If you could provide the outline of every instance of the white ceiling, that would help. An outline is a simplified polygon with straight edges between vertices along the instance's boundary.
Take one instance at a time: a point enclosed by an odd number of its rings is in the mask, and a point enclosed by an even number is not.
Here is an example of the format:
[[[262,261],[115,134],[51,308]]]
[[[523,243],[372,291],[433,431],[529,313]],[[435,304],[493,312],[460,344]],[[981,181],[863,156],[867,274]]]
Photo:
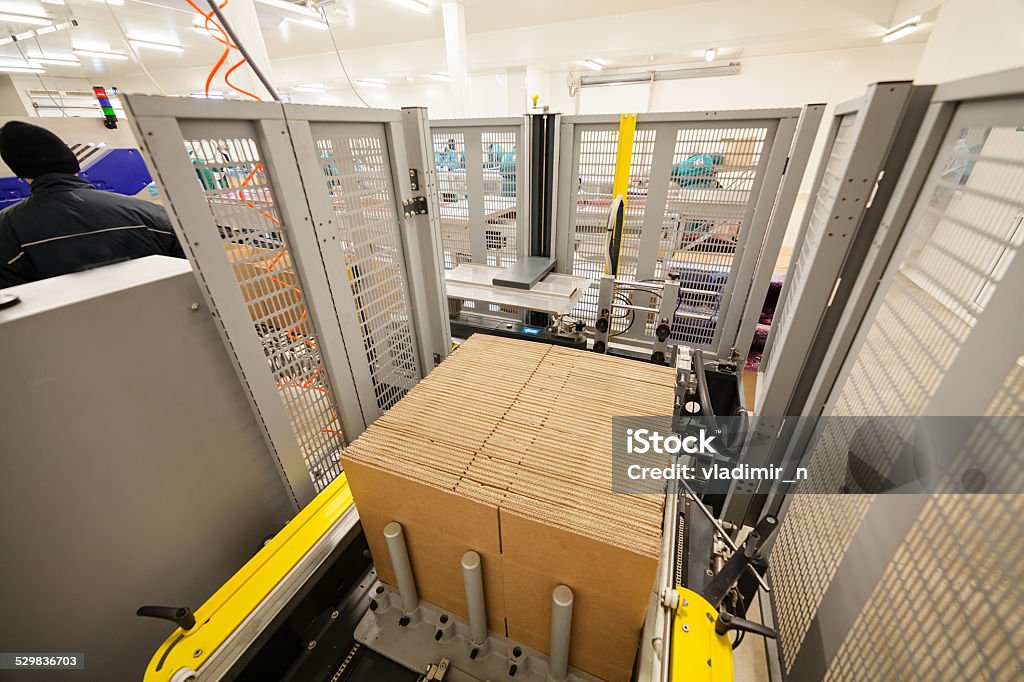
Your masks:
[[[909,17],[899,16],[908,0],[633,0],[624,12],[622,0],[464,0],[471,73],[492,72],[511,67],[535,66],[546,69],[579,69],[579,59],[604,58],[609,68],[699,60],[705,47],[716,46],[723,58],[877,45],[885,29]],[[128,52],[114,16],[129,37],[184,46],[182,53],[138,49],[142,63],[159,79],[195,69],[194,89],[202,88],[202,72],[218,58],[221,49],[213,39],[192,29],[197,15],[184,0],[112,0],[123,5],[109,5],[97,0],[33,0],[0,0],[0,11],[50,16],[55,23],[75,18],[78,27],[0,46],[0,66],[16,64],[20,59],[18,46],[28,54],[70,58],[73,47]],[[440,0],[426,0],[433,6],[429,15],[411,11],[398,0],[336,0],[347,9],[347,16],[327,10],[332,30],[354,78],[426,79],[430,72],[445,67]],[[257,3],[267,49],[277,73],[277,63],[317,64],[320,73],[310,73],[304,65],[303,80],[332,81],[338,78],[337,58],[328,32],[281,20],[288,12]],[[80,56],[81,67],[46,65],[44,77],[83,77],[108,85],[142,72],[136,60],[115,61]],[[18,34],[33,26],[0,22],[0,35]],[[286,86],[296,71],[285,66],[280,71]],[[926,29],[906,38],[905,42],[927,40]],[[416,58],[399,59],[403,50]],[[207,0],[192,0],[205,9]],[[322,63],[307,58],[322,56]]]

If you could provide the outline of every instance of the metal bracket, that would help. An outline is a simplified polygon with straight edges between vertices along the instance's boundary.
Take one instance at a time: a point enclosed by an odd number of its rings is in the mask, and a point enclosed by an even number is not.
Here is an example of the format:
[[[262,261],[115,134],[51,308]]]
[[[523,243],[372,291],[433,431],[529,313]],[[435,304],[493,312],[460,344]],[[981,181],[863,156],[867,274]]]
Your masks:
[[[410,189],[415,192],[420,190],[420,186],[419,171],[416,169],[409,169],[410,183]]]
[[[430,665],[424,675],[420,677],[418,682],[429,682],[434,681],[439,682],[443,682],[446,673],[449,665],[449,659],[445,658],[442,658],[439,663]]]
[[[428,211],[428,206],[426,197],[422,196],[417,196],[403,201],[403,210],[405,218],[411,218],[417,215],[426,215]]]

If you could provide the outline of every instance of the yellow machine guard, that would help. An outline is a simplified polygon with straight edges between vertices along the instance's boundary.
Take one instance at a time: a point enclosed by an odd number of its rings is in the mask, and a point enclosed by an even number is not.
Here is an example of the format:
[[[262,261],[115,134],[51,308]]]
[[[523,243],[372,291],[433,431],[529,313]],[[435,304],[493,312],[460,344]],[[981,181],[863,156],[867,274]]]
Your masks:
[[[196,625],[191,631],[175,630],[157,650],[147,667],[144,682],[167,682],[181,667],[196,670],[219,648],[313,546],[354,505],[346,476],[342,473],[293,518],[285,527],[201,606],[195,611]]]
[[[679,601],[672,630],[671,649],[671,681],[676,682],[733,682],[732,644],[728,635],[718,635],[714,629],[718,613],[702,596],[685,588],[677,587]]]

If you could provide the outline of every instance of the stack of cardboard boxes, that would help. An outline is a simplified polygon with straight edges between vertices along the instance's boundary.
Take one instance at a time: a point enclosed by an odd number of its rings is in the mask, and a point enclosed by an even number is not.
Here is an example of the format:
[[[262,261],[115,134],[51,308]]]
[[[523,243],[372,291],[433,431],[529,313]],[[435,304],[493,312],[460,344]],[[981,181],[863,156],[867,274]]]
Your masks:
[[[392,521],[402,523],[420,598],[463,617],[467,616],[460,561],[465,551],[476,550],[482,558],[489,629],[534,649],[549,652],[551,593],[560,583],[571,587],[575,595],[569,664],[609,682],[625,682],[629,677],[656,572],[664,501],[661,497],[612,493],[611,417],[630,415],[670,416],[672,410],[674,371],[668,368],[548,345],[475,335],[346,449],[342,459],[380,577],[393,587],[394,578],[383,536],[383,526]]]

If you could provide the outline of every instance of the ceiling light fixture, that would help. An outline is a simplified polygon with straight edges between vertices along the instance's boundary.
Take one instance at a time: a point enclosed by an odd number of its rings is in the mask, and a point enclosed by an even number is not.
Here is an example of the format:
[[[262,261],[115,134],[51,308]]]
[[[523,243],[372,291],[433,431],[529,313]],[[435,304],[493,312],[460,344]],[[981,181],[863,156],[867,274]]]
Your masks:
[[[293,86],[293,90],[299,92],[318,93],[322,93],[326,90],[323,84],[301,84]]]
[[[52,21],[48,18],[39,16],[14,13],[4,12],[0,14],[0,22],[4,22],[29,25],[46,26],[52,25]]]
[[[23,67],[11,66],[0,66],[0,72],[4,73],[23,74],[28,74],[32,73],[37,74],[44,74],[46,69],[27,66]]]
[[[432,80],[446,82],[450,81],[450,77],[448,73],[433,73],[429,76]]]
[[[600,71],[603,69],[603,64],[596,60],[592,59],[586,59],[579,63],[591,70]]]
[[[207,93],[203,91],[197,91],[195,92],[191,92],[189,96],[193,98],[208,99],[225,99],[224,93],[219,91],[211,91]]]
[[[647,70],[638,72],[622,73],[607,73],[582,75],[579,79],[581,87],[600,86],[612,86],[659,81],[735,75],[741,73],[741,65],[738,61],[725,64],[666,70]]]
[[[301,15],[305,18],[320,20],[321,16],[320,11],[311,9],[302,5],[293,4],[284,0],[254,0],[258,4],[295,14]]]
[[[28,61],[33,64],[49,64],[61,66],[77,67],[82,65],[77,59],[29,56]]]
[[[182,46],[171,43],[162,43],[132,38],[130,40],[131,45],[137,48],[151,49],[156,50],[181,53],[185,50]]]
[[[431,8],[429,4],[422,0],[394,0],[399,4],[407,8],[424,14],[428,14],[431,12]]]
[[[882,38],[882,43],[889,43],[898,40],[915,32],[919,26],[920,17],[918,16],[904,22],[889,30]]]
[[[284,17],[284,22],[293,23],[321,30],[328,30],[329,28],[326,22],[318,19],[297,18],[289,17]]]
[[[717,48],[708,48],[704,54],[705,61],[710,63],[714,61],[717,55]]]
[[[357,85],[374,88],[386,88],[387,86],[386,82],[382,79],[361,79],[356,81]]]
[[[72,48],[74,53],[83,56],[97,57],[101,59],[122,60],[128,60],[128,56],[124,53],[108,51]]]

